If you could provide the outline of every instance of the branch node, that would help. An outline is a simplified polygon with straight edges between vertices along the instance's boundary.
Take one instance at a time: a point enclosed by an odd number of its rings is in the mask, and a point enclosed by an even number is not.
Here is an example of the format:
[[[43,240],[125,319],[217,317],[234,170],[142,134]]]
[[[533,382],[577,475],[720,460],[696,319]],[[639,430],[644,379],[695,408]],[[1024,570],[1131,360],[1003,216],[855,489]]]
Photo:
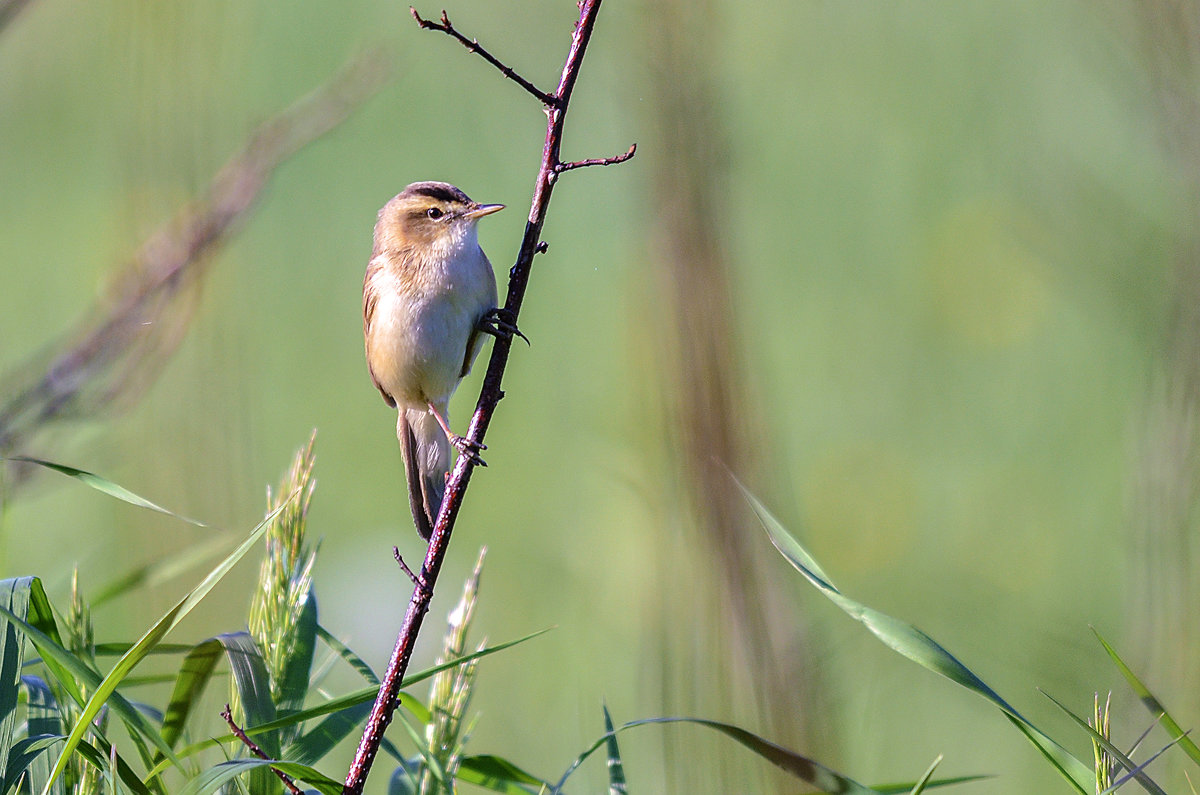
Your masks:
[[[635,155],[637,144],[634,142],[626,152],[616,156],[601,158],[596,158],[555,164],[554,169],[554,173],[558,174],[578,168],[594,166],[604,166],[622,163],[631,159]]]
[[[477,54],[495,67],[506,77],[514,81],[543,104],[548,107],[559,107],[563,102],[557,95],[547,93],[539,89],[513,69],[500,61],[487,50],[474,38],[469,39],[455,28],[449,19],[447,13],[444,9],[438,22],[422,18],[415,7],[410,6],[410,12],[421,29],[440,31],[458,40],[469,52]]]
[[[227,703],[220,715],[226,722],[230,730],[247,748],[252,754],[260,759],[269,761],[270,757],[256,744],[251,740],[241,728],[237,726],[233,719],[230,705]],[[287,775],[278,769],[271,767],[272,771],[278,776],[292,795],[303,795],[303,793]]]
[[[545,254],[548,250],[548,243],[544,241],[540,241],[535,248],[536,253]]]

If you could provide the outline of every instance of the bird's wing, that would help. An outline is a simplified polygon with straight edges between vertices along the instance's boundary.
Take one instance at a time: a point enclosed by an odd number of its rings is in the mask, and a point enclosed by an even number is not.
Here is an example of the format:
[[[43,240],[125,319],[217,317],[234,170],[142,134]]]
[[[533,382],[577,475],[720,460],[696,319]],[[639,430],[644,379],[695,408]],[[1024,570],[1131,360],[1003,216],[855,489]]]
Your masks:
[[[394,399],[384,388],[371,367],[371,346],[372,342],[371,327],[378,299],[378,294],[374,279],[383,269],[383,264],[373,258],[368,265],[364,276],[363,293],[363,328],[368,367],[373,382],[383,397],[388,406],[395,407],[396,403]]]
[[[483,334],[479,331],[479,326],[486,314],[498,306],[498,293],[493,269],[489,260],[481,251],[483,266],[486,270],[485,289],[480,312],[470,333],[464,353],[464,359],[459,377],[463,378],[469,374],[471,367],[483,344]]]

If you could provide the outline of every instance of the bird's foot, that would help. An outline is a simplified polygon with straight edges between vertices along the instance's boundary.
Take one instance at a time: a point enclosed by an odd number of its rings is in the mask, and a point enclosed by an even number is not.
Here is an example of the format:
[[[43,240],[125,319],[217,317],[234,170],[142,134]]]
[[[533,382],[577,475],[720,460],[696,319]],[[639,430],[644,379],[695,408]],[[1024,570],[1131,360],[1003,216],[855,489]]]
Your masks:
[[[517,327],[513,313],[504,307],[496,307],[487,311],[480,320],[478,326],[479,331],[501,339],[510,340],[515,336],[521,338],[529,345],[531,344],[529,340]]]
[[[476,442],[466,437],[455,434],[449,434],[450,443],[458,450],[460,454],[466,457],[475,465],[486,467],[487,463],[481,458],[479,454],[481,450],[486,450],[487,446],[480,442]]]

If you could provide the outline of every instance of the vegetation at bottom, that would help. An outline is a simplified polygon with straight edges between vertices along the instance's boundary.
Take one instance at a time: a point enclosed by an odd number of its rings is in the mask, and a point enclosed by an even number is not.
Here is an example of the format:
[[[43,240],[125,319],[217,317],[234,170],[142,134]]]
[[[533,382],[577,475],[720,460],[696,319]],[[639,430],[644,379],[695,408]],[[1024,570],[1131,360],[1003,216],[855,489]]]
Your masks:
[[[212,570],[136,640],[97,641],[91,613],[94,602],[131,597],[159,570],[178,570],[181,560],[165,560],[122,577],[89,603],[73,575],[66,605],[52,605],[38,576],[0,580],[0,794],[81,795],[113,793],[204,795],[214,793],[342,792],[339,772],[325,766],[332,749],[361,731],[380,680],[368,664],[320,622],[313,574],[318,546],[308,541],[308,512],[314,493],[314,436],[298,453],[276,491],[269,490],[267,515]],[[940,755],[913,782],[867,785],[742,727],[700,717],[649,717],[616,724],[605,705],[598,710],[604,730],[557,777],[535,774],[502,755],[467,751],[474,722],[470,707],[479,669],[491,654],[525,654],[519,645],[541,633],[494,645],[469,640],[486,552],[482,549],[455,608],[449,614],[439,659],[432,668],[407,676],[391,735],[380,746],[391,767],[374,774],[390,795],[430,795],[475,789],[507,793],[562,793],[571,791],[572,775],[603,748],[610,793],[638,792],[638,771],[626,772],[618,738],[630,730],[650,731],[669,723],[717,733],[802,780],[815,791],[834,793],[918,793],[943,786],[966,789],[983,774],[934,779]],[[1112,743],[1110,701],[1097,695],[1087,718],[1047,693],[1093,745],[1093,759],[1087,765],[1065,748],[1079,738],[1055,739],[1034,724],[942,645],[915,627],[861,603],[841,592],[821,566],[751,492],[741,487],[772,543],[805,580],[896,652],[991,702],[1061,777],[1065,791],[1110,793],[1128,784],[1161,795],[1151,767],[1166,752],[1180,753],[1200,766],[1200,748],[1102,636],[1097,639],[1149,712],[1146,731],[1131,750]],[[167,642],[168,636],[244,556],[266,546],[245,623],[216,636],[185,643]],[[38,462],[106,494],[150,510],[171,512],[98,475],[59,464]],[[362,679],[362,688],[334,696],[323,685],[334,666],[347,666]],[[168,701],[155,705],[137,699],[138,687],[166,680],[172,683]],[[136,668],[151,655],[170,655],[173,674],[138,676]],[[227,687],[227,707],[219,714],[204,708],[206,690]],[[1166,739],[1146,741],[1156,728]],[[424,699],[414,688],[429,681]]]

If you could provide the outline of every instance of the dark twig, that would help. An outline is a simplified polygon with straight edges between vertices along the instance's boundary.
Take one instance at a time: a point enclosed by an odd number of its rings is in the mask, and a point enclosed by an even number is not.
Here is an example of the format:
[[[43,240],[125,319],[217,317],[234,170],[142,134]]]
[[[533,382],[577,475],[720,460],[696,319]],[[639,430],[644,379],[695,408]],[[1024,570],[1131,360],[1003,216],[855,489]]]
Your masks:
[[[554,169],[555,173],[561,173],[578,168],[594,166],[604,166],[621,163],[625,162],[633,157],[636,151],[636,142],[624,153],[613,157],[588,159],[557,164]]]
[[[469,456],[460,455],[448,480],[441,508],[434,526],[419,579],[414,590],[380,688],[343,787],[343,795],[361,795],[368,774],[396,705],[397,696],[447,551],[451,533],[476,462]],[[511,269],[503,314],[515,327],[535,255],[546,250],[540,239],[553,187],[562,162],[560,154],[566,111],[602,0],[581,0],[579,16],[557,90],[547,98],[525,86],[546,105],[547,128],[542,160],[536,181],[529,216],[515,264]],[[512,344],[512,336],[502,335],[495,340],[477,406],[468,428],[468,439],[481,446],[497,404],[505,396],[501,386]],[[450,31],[449,21],[443,13],[443,25],[425,22],[414,10],[413,14],[422,28]],[[621,160],[633,156],[633,148]],[[473,47],[483,55],[482,48]]]
[[[393,546],[393,551],[395,560],[412,582],[414,586],[420,587],[421,581],[418,577],[405,562],[397,546]]]
[[[270,761],[270,757],[257,745],[245,733],[233,720],[230,705],[226,704],[221,716],[226,722],[230,730],[248,749],[254,755],[260,759]],[[288,790],[294,795],[303,795],[302,791],[296,785],[285,773],[271,766],[272,771],[278,776]]]
[[[440,23],[422,18],[414,7],[410,7],[410,12],[422,29],[441,31],[455,38],[469,51],[479,55],[495,67],[506,77],[515,82],[546,106],[555,107],[560,101],[557,96],[547,94],[500,61],[478,43],[478,39],[469,39],[453,27],[445,10],[442,11]]]

